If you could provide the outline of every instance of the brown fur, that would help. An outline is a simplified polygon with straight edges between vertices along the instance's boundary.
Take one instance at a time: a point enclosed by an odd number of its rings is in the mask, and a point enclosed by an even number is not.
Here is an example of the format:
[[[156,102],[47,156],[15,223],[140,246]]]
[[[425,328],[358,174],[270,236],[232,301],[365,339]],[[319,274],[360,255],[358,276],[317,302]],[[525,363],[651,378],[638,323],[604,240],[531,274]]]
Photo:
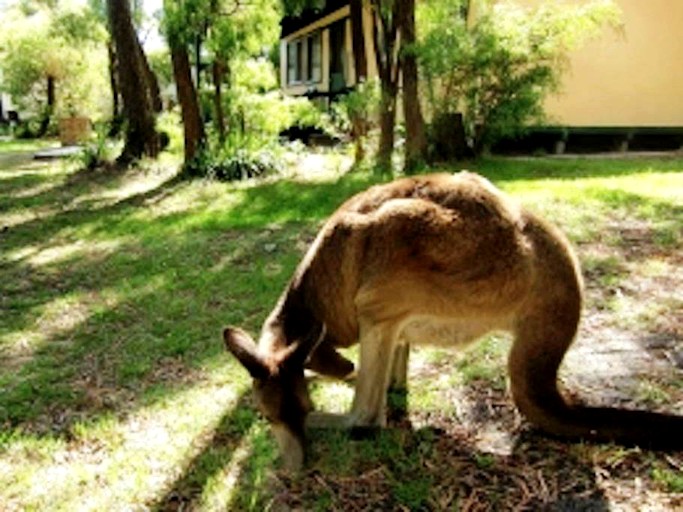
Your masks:
[[[513,397],[518,408],[532,422],[551,434],[569,437],[682,448],[683,417],[645,412],[568,406],[556,386],[558,368],[575,335],[580,316],[582,288],[578,264],[567,241],[559,231],[519,207],[484,179],[470,173],[409,178],[370,188],[346,201],[328,220],[294,274],[292,280],[263,327],[258,347],[241,331],[227,329],[224,336],[226,345],[254,376],[260,406],[273,425],[287,465],[296,468],[303,462],[303,424],[311,406],[303,377],[303,364],[340,378],[351,372],[353,366],[334,349],[360,343],[360,363],[351,413],[338,419],[347,426],[382,426],[385,421],[384,410],[393,354],[399,344],[435,343],[456,346],[468,343],[493,330],[511,331],[515,338],[508,362]]]

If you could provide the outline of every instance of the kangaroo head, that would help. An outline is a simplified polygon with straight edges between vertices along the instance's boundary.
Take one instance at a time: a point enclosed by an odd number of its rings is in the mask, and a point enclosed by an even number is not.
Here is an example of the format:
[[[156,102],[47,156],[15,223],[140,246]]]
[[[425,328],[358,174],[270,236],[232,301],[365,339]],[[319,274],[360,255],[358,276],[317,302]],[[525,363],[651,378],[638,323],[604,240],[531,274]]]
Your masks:
[[[304,426],[306,417],[313,408],[304,376],[304,363],[308,355],[308,350],[299,343],[293,343],[270,354],[262,354],[249,334],[238,328],[229,327],[224,330],[223,336],[226,347],[240,362],[252,376],[255,401],[259,409],[270,425],[279,446],[285,468],[292,470],[300,469],[304,461],[304,445],[305,441]]]

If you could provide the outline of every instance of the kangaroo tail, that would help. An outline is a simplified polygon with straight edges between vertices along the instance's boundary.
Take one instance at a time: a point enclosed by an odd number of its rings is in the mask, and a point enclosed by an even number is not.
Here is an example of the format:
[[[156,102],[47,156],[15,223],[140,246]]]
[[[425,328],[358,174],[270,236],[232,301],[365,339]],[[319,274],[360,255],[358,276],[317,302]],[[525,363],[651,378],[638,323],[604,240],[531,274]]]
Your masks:
[[[552,343],[546,343],[542,353],[537,353],[538,345],[530,338],[514,340],[509,363],[513,398],[518,408],[527,419],[544,431],[554,436],[600,442],[610,442],[630,446],[637,445],[645,448],[675,450],[683,450],[683,416],[648,411],[576,405],[569,404],[557,389],[557,371],[566,347],[571,341],[571,335],[566,342],[558,342],[556,337]]]

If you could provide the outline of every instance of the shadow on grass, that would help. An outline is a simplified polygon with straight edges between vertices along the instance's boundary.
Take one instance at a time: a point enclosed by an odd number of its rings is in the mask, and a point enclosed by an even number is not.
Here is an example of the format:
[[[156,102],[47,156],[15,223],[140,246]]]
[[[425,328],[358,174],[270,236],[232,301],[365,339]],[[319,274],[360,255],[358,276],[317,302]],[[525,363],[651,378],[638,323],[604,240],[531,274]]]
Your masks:
[[[312,237],[315,227],[347,197],[379,180],[375,177],[352,175],[335,182],[307,183],[281,181],[225,191],[239,195],[238,201],[222,210],[177,212],[151,221],[134,216],[143,206],[159,203],[183,186],[179,179],[169,179],[153,189],[104,206],[85,203],[43,219],[30,220],[0,235],[4,251],[18,250],[37,242],[36,250],[49,245],[59,231],[86,228],[97,235],[129,235],[130,240],[110,250],[87,257],[73,257],[38,266],[24,258],[0,264],[2,298],[0,304],[12,314],[0,330],[5,335],[28,330],[47,307],[64,297],[84,296],[96,304],[71,328],[38,325],[47,339],[21,364],[21,373],[10,380],[15,384],[0,398],[0,406],[13,412],[0,411],[0,418],[17,425],[41,409],[61,403],[79,403],[68,384],[71,379],[90,378],[93,364],[102,375],[97,378],[109,386],[125,387],[128,380],[139,380],[156,366],[152,361],[168,357],[185,357],[189,350],[206,357],[217,354],[219,348],[209,348],[222,323],[219,317],[225,314],[225,320],[255,327],[273,303],[297,261],[300,251],[295,245]],[[633,208],[664,219],[673,211],[680,221],[672,227],[666,226],[652,236],[663,238],[680,227],[681,208],[620,191],[594,192],[599,200],[615,208]],[[94,182],[106,189],[119,183],[120,173],[96,175],[78,173],[63,184],[40,195],[47,203],[77,197]],[[111,306],[98,303],[98,296],[105,289],[118,290]],[[277,251],[271,254],[264,251],[263,246],[276,241]],[[275,222],[281,226],[280,231],[270,232],[265,228]],[[626,162],[619,164],[631,169],[640,161]],[[134,353],[142,354],[136,362]]]
[[[167,490],[149,505],[150,509],[160,512],[198,509],[202,504],[213,505],[212,509],[224,509],[218,501],[226,501],[225,494],[240,494],[243,501],[249,502],[261,495],[263,491],[255,488],[257,476],[263,473],[275,461],[271,442],[264,448],[259,445],[259,435],[262,439],[267,432],[267,428],[262,428],[260,433],[254,433],[253,428],[257,422],[257,415],[251,400],[251,392],[248,391],[241,395],[234,407],[225,413],[209,439],[203,447],[186,466],[180,475]],[[216,490],[216,496],[210,496],[212,490]]]
[[[297,243],[313,236],[316,226],[348,196],[378,180],[367,176],[351,176],[336,182],[306,184],[282,181],[241,188],[226,187],[226,194],[240,194],[235,203],[206,211],[186,210],[148,221],[136,216],[140,209],[176,193],[183,184],[171,179],[155,188],[114,203],[78,203],[72,209],[20,224],[0,236],[3,251],[47,247],[62,230],[129,237],[117,247],[87,257],[75,256],[36,266],[27,257],[0,263],[0,302],[3,312],[0,334],[21,343],[26,331],[34,331],[45,337],[23,356],[0,359],[0,425],[68,439],[72,423],[109,414],[123,415],[147,400],[175,393],[193,384],[193,372],[223,352],[218,334],[225,323],[237,323],[254,329],[272,306],[301,255]],[[560,491],[541,503],[544,507],[580,491],[600,505],[589,464],[564,456],[571,469],[566,475],[550,452],[564,449],[553,443],[548,450],[525,448],[506,459],[482,455],[454,437],[436,435],[428,429],[388,432],[374,442],[355,442],[338,433],[312,437],[317,467],[334,467],[327,477],[314,470],[299,481],[282,478],[277,498],[268,498],[263,477],[274,460],[267,432],[249,433],[259,424],[246,396],[242,396],[237,406],[226,412],[211,440],[154,506],[164,511],[176,501],[196,503],[246,438],[251,443],[236,470],[236,493],[228,507],[234,509],[255,508],[271,499],[294,508],[303,504],[326,509],[364,499],[359,488],[378,498],[377,507],[421,509],[438,508],[430,503],[497,503],[509,485],[521,502],[534,480],[524,472],[530,467],[538,469],[546,482],[556,482]],[[70,202],[92,186],[85,174],[31,198],[53,204]],[[50,310],[61,306],[72,323],[51,325]],[[96,187],[115,188],[120,176],[102,176]],[[164,373],[168,362],[182,366],[179,373]],[[580,483],[572,483],[571,472],[583,475]],[[16,190],[37,185],[29,179]],[[147,394],[153,386],[161,387],[161,393]],[[279,224],[277,231],[267,227],[273,223]],[[492,489],[500,481],[503,491]],[[276,245],[275,253],[263,247]]]
[[[92,420],[103,414],[124,414],[137,406],[149,388],[160,384],[169,394],[191,384],[191,380],[168,381],[164,376],[164,364],[184,366],[187,375],[223,351],[218,333],[227,322],[255,329],[273,304],[301,256],[301,248],[314,234],[314,225],[347,196],[364,186],[361,180],[340,184],[273,183],[247,188],[237,206],[206,214],[182,211],[155,220],[135,218],[140,208],[163,200],[184,184],[173,178],[150,190],[102,207],[80,202],[71,210],[20,224],[0,235],[4,251],[31,250],[10,261],[0,261],[0,304],[4,313],[0,333],[6,346],[0,346],[0,386],[0,424],[40,435],[70,436],[72,423]],[[112,239],[114,245],[101,250],[91,249],[85,255],[75,254],[37,263],[33,257],[56,245],[77,243],[72,233],[95,234],[92,244]],[[51,189],[44,194],[46,203],[55,201],[66,193],[73,199],[88,188],[64,186],[63,190]],[[277,230],[266,229],[271,209],[282,222]],[[99,177],[105,189],[119,178],[115,175]],[[82,175],[71,183],[87,182],[87,176]]]
[[[592,461],[575,454],[570,445],[534,437],[517,443],[509,454],[501,455],[483,452],[476,448],[467,437],[451,428],[447,431],[437,428],[424,427],[413,430],[409,428],[391,428],[380,431],[373,438],[360,441],[355,440],[345,431],[313,431],[310,445],[312,467],[299,477],[278,473],[270,480],[270,489],[261,495],[261,501],[248,505],[247,496],[254,497],[248,482],[240,482],[227,510],[350,510],[361,511],[384,510],[545,510],[564,511],[587,510],[599,512],[609,510],[609,505],[604,493],[598,486]]]
[[[257,417],[248,392],[241,396],[234,408],[226,412],[210,439],[184,469],[181,475],[149,506],[154,511],[196,510],[203,507],[225,510],[358,510],[544,510],[565,511],[588,510],[598,512],[609,510],[609,503],[596,481],[594,462],[570,444],[551,440],[526,432],[515,441],[510,453],[502,455],[484,452],[473,445],[472,438],[456,425],[441,422],[441,427],[422,427],[414,430],[408,422],[367,435],[361,440],[346,430],[314,430],[309,432],[309,465],[302,474],[294,475],[276,470],[276,453],[267,425]]]
[[[623,211],[631,218],[627,220],[634,221],[642,220],[657,223],[650,229],[643,229],[642,233],[647,239],[647,235],[651,236],[650,242],[654,245],[660,242],[666,243],[668,239],[670,243],[678,242],[683,229],[683,204],[654,199],[634,193],[621,190],[599,189],[586,191],[587,197],[598,200],[610,209]],[[664,229],[668,232],[660,232]]]

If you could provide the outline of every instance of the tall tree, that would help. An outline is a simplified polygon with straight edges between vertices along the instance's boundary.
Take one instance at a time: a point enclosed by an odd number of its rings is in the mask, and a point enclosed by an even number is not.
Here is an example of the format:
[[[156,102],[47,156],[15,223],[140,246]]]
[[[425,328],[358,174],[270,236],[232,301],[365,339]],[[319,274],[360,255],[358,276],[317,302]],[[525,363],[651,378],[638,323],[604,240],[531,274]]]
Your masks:
[[[160,148],[158,135],[155,129],[155,106],[150,89],[145,55],[140,46],[133,24],[129,0],[107,0],[107,10],[111,34],[117,56],[117,68],[121,95],[123,103],[123,113],[126,120],[126,130],[124,147],[118,161],[124,165],[145,155],[156,157]]]
[[[212,66],[212,79],[214,87],[214,92],[213,101],[214,105],[215,125],[220,144],[225,141],[227,132],[223,104],[223,85],[226,75],[229,77],[227,64],[221,56],[217,55],[214,59]]]
[[[24,9],[19,6],[7,7],[3,12],[6,30],[0,32],[0,69],[3,75],[3,87],[20,109],[40,113],[40,135],[50,126],[53,116],[92,115],[98,110],[102,83],[104,58],[100,44],[104,37],[104,27],[82,6],[45,6],[36,2],[31,9]]]
[[[274,9],[276,0],[192,0],[174,1],[166,0],[164,4],[164,31],[170,48],[177,90],[182,113],[185,137],[185,162],[192,160],[198,148],[206,143],[205,131],[198,96],[200,89],[205,90],[208,77],[201,72],[209,67],[213,84],[213,113],[211,121],[217,133],[219,145],[224,142],[230,129],[237,127],[238,123],[231,119],[229,105],[234,98],[230,94],[231,70],[238,61],[248,56],[262,54],[264,46],[276,40],[279,15],[278,9]],[[195,66],[194,81],[192,75],[192,58]]]
[[[112,109],[112,116],[114,120],[119,119],[121,113],[120,100],[120,91],[117,70],[116,54],[113,41],[110,39],[107,43],[108,64],[109,84],[111,89]]]
[[[145,82],[147,90],[154,112],[158,113],[162,111],[163,107],[158,79],[153,71],[145,54],[142,45],[137,37],[136,37],[138,57],[143,66]]]
[[[350,0],[350,16],[352,35],[352,48],[357,84],[367,79],[367,62],[365,37],[363,23],[363,8],[364,0]]]
[[[380,172],[391,172],[391,162],[395,138],[396,100],[398,91],[399,71],[398,49],[399,43],[399,0],[371,0],[375,19],[373,35],[374,39],[378,72],[381,88],[381,95],[379,121],[380,127],[380,138],[376,163]]]
[[[191,65],[188,50],[186,45],[175,43],[170,40],[172,65],[178,98],[180,104],[184,133],[184,160],[186,164],[192,161],[205,141],[205,132],[200,110],[198,98],[191,74]]]
[[[350,15],[352,35],[352,50],[357,87],[367,80],[367,63],[366,46],[363,20],[364,0],[350,0]],[[352,130],[352,135],[355,145],[355,164],[358,165],[363,161],[365,155],[364,140],[368,130],[368,121],[363,113],[354,111],[350,115],[350,119]]]
[[[399,23],[401,34],[401,40],[400,61],[402,77],[403,95],[403,111],[405,119],[406,134],[404,171],[408,174],[412,173],[426,159],[427,141],[425,131],[425,125],[420,104],[418,89],[418,67],[415,49],[416,39],[415,12],[415,0],[400,0],[400,16]]]
[[[202,7],[207,7],[200,2],[177,2],[170,0],[164,0],[164,31],[170,49],[173,72],[183,124],[184,140],[184,160],[186,164],[192,161],[205,142],[205,131],[200,109],[198,94],[192,78],[191,63],[189,53],[189,46],[195,38],[197,19],[203,19]]]

